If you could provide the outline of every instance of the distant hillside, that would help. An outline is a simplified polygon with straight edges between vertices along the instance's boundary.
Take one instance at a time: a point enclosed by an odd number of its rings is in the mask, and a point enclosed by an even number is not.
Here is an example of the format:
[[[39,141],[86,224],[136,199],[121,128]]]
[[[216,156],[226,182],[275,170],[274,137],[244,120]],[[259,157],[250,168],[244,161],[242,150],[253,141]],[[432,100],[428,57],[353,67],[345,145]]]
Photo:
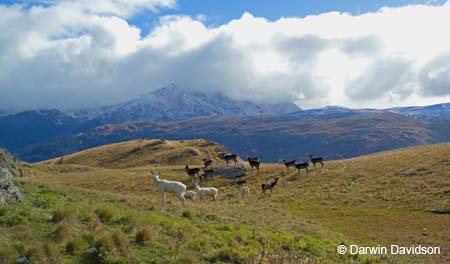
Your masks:
[[[60,165],[75,164],[95,167],[112,168],[128,168],[152,165],[173,165],[202,164],[202,158],[209,158],[216,162],[219,160],[219,153],[228,151],[224,146],[214,142],[205,140],[181,140],[183,141],[138,139],[130,141],[112,144],[89,149],[59,158],[54,159],[42,162],[42,164],[56,164]]]
[[[446,103],[442,104],[438,104],[427,106],[419,106],[401,107],[393,108],[389,109],[390,111],[401,114],[406,116],[410,116],[423,119],[431,119],[436,118],[450,120],[450,103]]]
[[[327,159],[339,159],[357,156],[375,152],[409,146],[450,141],[450,123],[445,121],[437,121],[421,120],[387,112],[363,112],[347,110],[344,114],[340,111],[331,111],[327,114],[321,112],[304,115],[300,112],[276,117],[262,117],[258,118],[244,117],[215,118],[199,119],[174,122],[133,122],[115,125],[103,125],[82,134],[60,136],[54,139],[20,149],[19,153],[24,160],[37,161],[60,156],[101,145],[139,138],[189,139],[202,138],[215,141],[225,145],[232,151],[236,152],[242,156],[249,155],[258,155],[265,161],[277,161],[282,158],[289,159],[305,160],[308,153],[323,156]]]
[[[74,133],[80,131],[80,123],[75,119],[55,109],[51,110],[45,110],[27,111],[5,116],[0,116],[0,147],[6,148],[13,152],[17,149],[38,142],[61,135]]]

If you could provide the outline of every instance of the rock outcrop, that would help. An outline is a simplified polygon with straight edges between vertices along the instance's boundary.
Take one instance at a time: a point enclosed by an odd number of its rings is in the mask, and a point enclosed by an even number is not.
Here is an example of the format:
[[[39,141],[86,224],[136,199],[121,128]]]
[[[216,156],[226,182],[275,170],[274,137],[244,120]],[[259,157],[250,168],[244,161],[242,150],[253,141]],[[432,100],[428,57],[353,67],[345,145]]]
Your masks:
[[[244,166],[240,165],[238,166],[227,166],[215,167],[213,168],[214,172],[214,176],[219,176],[223,178],[234,179],[242,177],[246,175],[246,170]]]
[[[12,201],[17,202],[22,202],[23,198],[21,193],[19,189],[14,185],[13,180],[12,182],[13,177],[11,173],[8,169],[4,168],[0,168],[0,205],[5,205]]]
[[[12,201],[17,202],[23,202],[23,197],[19,189],[14,185],[13,180],[13,176],[21,176],[21,171],[16,160],[10,153],[3,149],[0,149],[0,205],[5,205]]]

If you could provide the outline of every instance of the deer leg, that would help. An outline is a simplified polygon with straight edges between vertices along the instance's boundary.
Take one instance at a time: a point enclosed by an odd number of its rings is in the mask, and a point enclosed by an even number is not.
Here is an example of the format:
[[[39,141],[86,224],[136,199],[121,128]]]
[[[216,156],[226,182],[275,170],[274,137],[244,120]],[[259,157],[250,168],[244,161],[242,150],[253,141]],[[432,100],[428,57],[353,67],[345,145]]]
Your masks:
[[[185,199],[183,193],[179,195],[177,195],[177,197],[181,202],[183,207],[185,207]]]
[[[165,207],[165,202],[166,204],[165,198],[166,200],[166,195],[164,191],[162,194],[162,209],[166,208]]]

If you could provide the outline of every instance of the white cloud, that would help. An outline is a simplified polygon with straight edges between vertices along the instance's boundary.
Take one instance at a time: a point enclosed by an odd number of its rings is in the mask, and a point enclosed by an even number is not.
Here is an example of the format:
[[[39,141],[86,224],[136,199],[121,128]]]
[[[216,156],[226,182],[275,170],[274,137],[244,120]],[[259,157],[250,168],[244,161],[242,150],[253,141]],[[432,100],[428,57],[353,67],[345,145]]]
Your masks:
[[[441,6],[417,5],[382,9],[377,12],[353,16],[349,14],[334,12],[300,18],[284,18],[272,21],[246,13],[240,18],[216,27],[209,27],[204,24],[204,17],[193,18],[181,15],[161,17],[158,25],[146,36],[142,36],[140,29],[128,23],[126,19],[143,10],[155,11],[159,8],[169,8],[177,6],[175,0],[139,0],[135,1],[115,0],[90,1],[84,0],[61,0],[49,5],[26,7],[19,5],[0,6],[0,104],[5,108],[26,108],[49,107],[67,108],[86,107],[117,102],[158,88],[172,82],[189,89],[220,91],[234,98],[264,101],[294,100],[302,107],[317,107],[329,104],[353,107],[382,107],[402,105],[436,103],[450,100],[450,39],[444,26],[450,23],[450,1]]]

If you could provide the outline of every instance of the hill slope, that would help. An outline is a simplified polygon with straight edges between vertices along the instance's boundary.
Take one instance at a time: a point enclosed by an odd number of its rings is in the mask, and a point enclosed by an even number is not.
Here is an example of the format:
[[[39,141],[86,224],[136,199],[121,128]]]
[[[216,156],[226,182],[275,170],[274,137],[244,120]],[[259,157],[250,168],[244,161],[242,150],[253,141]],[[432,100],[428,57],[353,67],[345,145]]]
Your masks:
[[[71,134],[79,131],[79,122],[73,118],[55,109],[50,110],[26,111],[10,115],[0,116],[0,147],[6,148],[11,151],[13,151],[19,148],[58,136],[58,135]]]
[[[399,107],[388,109],[390,111],[401,114],[407,116],[412,116],[417,118],[426,119],[443,119],[450,120],[450,103],[444,103],[442,104],[438,104],[426,106],[421,106]]]
[[[139,138],[189,139],[202,138],[215,141],[225,145],[232,151],[244,156],[249,155],[258,155],[265,161],[273,162],[282,159],[292,159],[305,160],[307,152],[322,156],[328,159],[339,159],[402,147],[450,141],[450,122],[421,120],[388,112],[363,112],[348,110],[340,111],[316,112],[311,111],[305,116],[303,111],[282,116],[253,118],[249,117],[239,117],[199,119],[174,122],[138,122],[101,126],[86,132],[75,135],[66,135],[18,150],[24,160],[36,161],[51,158],[110,143]]]
[[[221,263],[276,263],[282,257],[285,263],[447,263],[450,259],[450,241],[446,230],[450,229],[449,213],[450,177],[450,144],[427,146],[402,149],[344,160],[326,162],[323,168],[300,174],[276,164],[262,164],[260,175],[247,177],[251,192],[247,199],[240,198],[240,188],[231,181],[220,179],[209,180],[205,185],[219,187],[218,206],[209,200],[202,206],[199,201],[187,202],[187,208],[181,209],[174,195],[168,195],[168,210],[160,212],[161,197],[149,177],[150,166],[124,169],[91,168],[86,171],[74,170],[76,165],[56,165],[36,164],[31,167],[31,175],[17,182],[25,196],[25,204],[21,206],[11,205],[0,213],[0,260],[8,264],[22,255],[42,262],[71,263],[86,262],[93,257],[107,258],[107,262]],[[412,245],[439,246],[442,250],[440,255],[388,256],[339,255],[334,251],[341,241],[346,245]],[[158,166],[162,178],[188,183],[188,177],[180,170],[181,166]],[[264,182],[270,181],[275,177],[281,178],[272,195],[261,196],[259,186]],[[84,253],[86,249],[93,246],[100,249],[101,256]],[[148,241],[136,240],[143,232],[147,232]]]
[[[56,164],[60,165],[71,164],[85,165],[86,166],[108,168],[129,168],[152,165],[173,165],[202,164],[200,159],[209,158],[217,162],[219,159],[219,154],[228,151],[224,146],[214,142],[205,140],[185,140],[181,141],[167,140],[158,140],[140,139],[130,141],[101,146],[72,154],[63,157],[42,162],[42,164]]]

